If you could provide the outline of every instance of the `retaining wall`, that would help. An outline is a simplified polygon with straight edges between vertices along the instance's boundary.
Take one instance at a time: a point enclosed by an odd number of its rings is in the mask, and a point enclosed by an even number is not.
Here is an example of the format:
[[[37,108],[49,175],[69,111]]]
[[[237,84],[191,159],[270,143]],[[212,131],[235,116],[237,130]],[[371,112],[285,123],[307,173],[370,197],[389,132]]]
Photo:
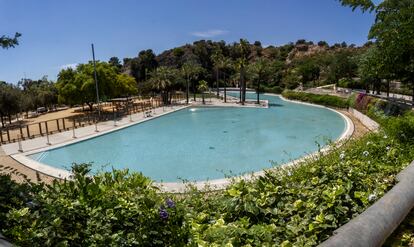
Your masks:
[[[371,131],[377,131],[379,128],[379,124],[367,116],[357,110],[353,108],[349,108],[348,111],[351,114],[356,118]]]

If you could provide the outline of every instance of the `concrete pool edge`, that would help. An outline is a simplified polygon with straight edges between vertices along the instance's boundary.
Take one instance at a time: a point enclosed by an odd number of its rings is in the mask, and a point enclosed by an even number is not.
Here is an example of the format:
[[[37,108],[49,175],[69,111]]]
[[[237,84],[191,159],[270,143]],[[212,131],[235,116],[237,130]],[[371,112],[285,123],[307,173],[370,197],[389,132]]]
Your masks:
[[[149,118],[142,119],[138,121],[120,126],[116,128],[100,132],[93,135],[86,136],[51,146],[28,151],[23,153],[9,155],[15,160],[23,165],[28,167],[34,170],[52,177],[61,179],[70,178],[72,174],[67,170],[53,167],[34,160],[26,156],[36,153],[57,148],[103,135],[116,131],[147,121],[193,106],[200,107],[197,105],[187,105],[171,111]],[[227,178],[190,182],[190,184],[200,189],[210,186],[213,189],[218,190],[222,189],[228,185],[233,181],[243,179],[249,180],[264,175],[266,171],[271,170],[276,168],[268,168],[246,175]],[[273,94],[265,94],[267,95],[276,96],[285,101],[300,104],[309,105],[315,107],[324,108],[332,111],[340,115],[345,122],[346,125],[342,134],[334,143],[338,144],[350,138],[354,131],[354,124],[347,116],[333,109],[324,106],[301,102],[288,100],[279,95]],[[154,184],[160,188],[162,192],[181,193],[185,191],[187,187],[187,183],[179,182],[154,182]],[[324,153],[330,150],[331,146],[326,146],[319,151],[304,156],[279,166],[277,168],[291,166],[313,157],[320,152]],[[219,105],[207,105],[206,107],[212,106],[215,107],[231,107],[233,106]]]

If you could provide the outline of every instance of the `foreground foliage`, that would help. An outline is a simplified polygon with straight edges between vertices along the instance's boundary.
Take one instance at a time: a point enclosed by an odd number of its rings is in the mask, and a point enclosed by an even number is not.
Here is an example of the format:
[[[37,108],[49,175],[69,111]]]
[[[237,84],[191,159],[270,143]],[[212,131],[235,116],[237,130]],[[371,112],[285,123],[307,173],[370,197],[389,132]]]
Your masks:
[[[331,236],[334,230],[362,212],[396,184],[395,176],[414,159],[414,115],[409,113],[398,117],[386,117],[382,111],[373,109],[380,104],[371,102],[363,106],[381,122],[383,130],[333,148],[329,154],[320,155],[289,168],[277,168],[254,180],[248,181],[235,181],[223,191],[197,190],[190,187],[188,194],[177,196],[159,193],[150,180],[139,174],[130,174],[126,171],[99,174],[92,177],[87,175],[88,165],[75,166],[73,180],[44,185],[33,186],[29,183],[20,185],[11,182],[9,177],[3,177],[1,181],[1,195],[13,195],[0,202],[0,219],[5,223],[0,226],[0,231],[15,243],[22,246],[96,246],[100,245],[117,246],[257,246],[315,246]],[[411,241],[405,233],[403,241]]]
[[[31,191],[30,196],[20,204],[1,201],[2,207],[12,206],[16,207],[7,214],[7,223],[2,230],[4,234],[12,239],[13,243],[24,246],[132,246],[183,246],[187,241],[189,232],[184,217],[183,205],[175,203],[173,199],[161,197],[153,186],[151,181],[140,174],[130,174],[126,171],[114,171],[110,173],[105,173],[92,177],[87,176],[88,165],[76,165],[73,169],[74,176],[72,181],[55,182],[39,191]]]

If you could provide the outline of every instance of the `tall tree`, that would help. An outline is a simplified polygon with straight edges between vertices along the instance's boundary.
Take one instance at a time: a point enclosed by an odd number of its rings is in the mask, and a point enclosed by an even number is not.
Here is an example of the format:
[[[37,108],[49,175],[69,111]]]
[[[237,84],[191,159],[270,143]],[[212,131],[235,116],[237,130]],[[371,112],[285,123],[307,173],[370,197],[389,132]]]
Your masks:
[[[341,0],[341,4],[356,8],[360,8],[363,10],[375,11],[376,15],[375,22],[371,28],[368,37],[371,39],[375,39],[380,51],[386,53],[388,58],[385,62],[385,66],[394,75],[395,79],[400,79],[405,83],[412,88],[413,103],[414,105],[414,1],[410,0],[385,0],[376,6],[371,0]]]
[[[146,50],[143,50],[139,52],[138,57],[130,60],[129,63],[130,68],[131,72],[131,75],[134,76],[137,82],[141,82],[145,81],[150,78],[149,77],[151,73],[158,65],[154,52],[150,49]]]
[[[383,61],[381,58],[380,52],[377,46],[371,46],[365,53],[360,56],[358,70],[358,74],[362,81],[366,87],[366,91],[369,92],[370,85],[373,85],[373,90],[377,89],[378,94],[380,92],[381,76],[381,71],[383,68]]]
[[[18,113],[20,110],[21,95],[19,89],[15,86],[4,82],[0,82],[0,117],[3,128],[5,126],[4,119],[5,116],[7,116],[9,120],[9,123],[11,123],[11,115],[14,114]]]
[[[172,87],[176,80],[178,74],[176,69],[171,68],[163,66],[159,66],[155,71],[154,70],[151,76],[150,82],[153,88],[161,93],[164,105],[165,104],[169,104],[170,102],[169,98],[172,88]]]
[[[246,86],[245,69],[248,64],[248,60],[250,53],[250,46],[249,42],[245,39],[240,39],[240,42],[238,47],[239,49],[240,56],[237,63],[238,67],[240,71],[240,75],[241,95],[241,104],[244,105],[246,97]]]
[[[184,63],[182,67],[181,68],[181,75],[186,81],[186,102],[188,105],[189,101],[189,92],[190,82],[193,86],[193,88],[194,102],[196,99],[196,95],[194,83],[194,79],[195,81],[203,71],[203,69],[201,66],[194,62],[189,61],[189,62]]]
[[[270,70],[270,62],[268,59],[262,58],[258,58],[254,63],[250,64],[248,69],[251,75],[253,80],[257,86],[256,85],[257,100],[257,104],[260,104],[260,89],[261,91],[260,85],[263,81],[268,75]]]
[[[216,77],[216,84],[217,98],[219,95],[219,80],[220,66],[221,61],[225,58],[224,57],[220,50],[218,50],[211,56],[211,60],[213,61]]]
[[[122,68],[122,65],[118,57],[111,57],[108,62],[109,64],[113,66],[119,70]]]
[[[96,92],[93,69],[93,65],[90,61],[88,64],[81,64],[77,66],[76,70],[71,69],[71,68],[63,70],[58,74],[57,86],[59,93],[59,100],[63,103],[72,104],[81,104],[85,103],[89,106],[90,110],[93,110],[93,105],[96,99]],[[116,68],[108,63],[102,62],[96,62],[96,68],[99,85],[99,94],[102,100],[114,97],[124,96],[128,96],[137,92],[135,79],[127,75],[119,74]]]
[[[229,69],[233,67],[233,64],[230,58],[226,57],[223,56],[222,58],[217,61],[217,68],[218,68],[220,72],[219,75],[219,79],[221,74],[222,75],[224,88],[224,102],[228,101],[227,100],[227,83],[226,78],[230,77],[227,75],[228,69]]]
[[[205,104],[205,93],[208,89],[208,84],[205,80],[201,80],[199,83],[198,88],[198,90],[202,92],[202,103]]]

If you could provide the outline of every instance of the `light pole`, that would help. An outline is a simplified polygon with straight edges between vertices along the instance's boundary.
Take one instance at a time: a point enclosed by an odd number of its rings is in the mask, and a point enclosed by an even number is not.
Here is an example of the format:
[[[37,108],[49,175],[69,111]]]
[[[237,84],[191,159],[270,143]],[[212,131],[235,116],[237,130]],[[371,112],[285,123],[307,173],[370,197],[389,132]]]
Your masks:
[[[98,108],[98,116],[100,119],[100,107],[99,92],[97,76],[96,69],[96,64],[95,57],[94,46],[95,45],[91,44],[92,50],[93,59],[94,73],[94,77],[96,89],[97,106]]]

